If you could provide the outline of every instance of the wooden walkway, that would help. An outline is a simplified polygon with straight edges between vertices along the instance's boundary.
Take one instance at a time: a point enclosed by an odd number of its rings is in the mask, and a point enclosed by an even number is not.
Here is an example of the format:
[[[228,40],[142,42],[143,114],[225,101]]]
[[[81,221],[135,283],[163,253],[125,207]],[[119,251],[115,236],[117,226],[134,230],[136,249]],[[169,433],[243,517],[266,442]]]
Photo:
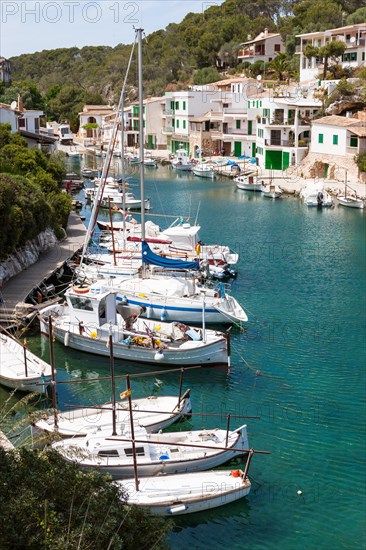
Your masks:
[[[79,216],[75,212],[71,212],[69,217],[67,229],[67,238],[42,254],[37,262],[27,269],[21,272],[5,283],[1,290],[3,298],[3,304],[0,305],[0,313],[11,315],[17,303],[23,302],[30,292],[43,281],[51,276],[53,272],[62,266],[65,261],[73,256],[76,252],[82,248],[86,234],[86,228]]]

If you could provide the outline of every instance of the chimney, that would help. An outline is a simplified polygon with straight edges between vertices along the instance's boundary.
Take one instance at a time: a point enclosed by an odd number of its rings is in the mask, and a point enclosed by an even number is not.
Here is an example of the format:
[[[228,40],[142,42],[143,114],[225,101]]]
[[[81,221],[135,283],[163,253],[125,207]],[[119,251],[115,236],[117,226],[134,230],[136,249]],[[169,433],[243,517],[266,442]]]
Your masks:
[[[265,28],[264,31],[264,38],[267,38],[268,36],[268,28]]]
[[[18,110],[19,112],[23,112],[24,110],[22,98],[20,94],[18,94]]]

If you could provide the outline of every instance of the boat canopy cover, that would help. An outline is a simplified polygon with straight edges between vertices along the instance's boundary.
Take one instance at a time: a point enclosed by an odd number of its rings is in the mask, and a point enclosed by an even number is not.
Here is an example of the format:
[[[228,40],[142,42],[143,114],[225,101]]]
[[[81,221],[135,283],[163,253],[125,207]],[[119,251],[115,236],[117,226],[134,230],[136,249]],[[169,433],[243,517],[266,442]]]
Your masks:
[[[188,262],[183,260],[177,259],[165,258],[152,252],[152,251],[146,241],[142,241],[142,259],[143,263],[145,263],[159,266],[164,268],[181,270],[182,269],[199,269],[199,262]]]

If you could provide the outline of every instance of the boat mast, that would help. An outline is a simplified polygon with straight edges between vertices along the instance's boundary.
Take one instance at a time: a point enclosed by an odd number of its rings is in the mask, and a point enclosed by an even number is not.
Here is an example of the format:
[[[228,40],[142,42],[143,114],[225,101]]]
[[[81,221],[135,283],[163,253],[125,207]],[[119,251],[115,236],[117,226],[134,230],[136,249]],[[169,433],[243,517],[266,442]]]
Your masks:
[[[123,195],[122,201],[123,219],[123,249],[126,250],[126,187],[125,182],[124,159],[124,113],[125,95],[125,91],[123,87],[121,98],[121,163],[122,161],[121,170],[122,187]]]
[[[136,29],[138,40],[138,82],[139,104],[139,139],[140,161],[140,182],[141,204],[141,241],[145,241],[145,208],[144,185],[144,138],[143,115],[143,88],[142,57],[142,35],[143,29]]]

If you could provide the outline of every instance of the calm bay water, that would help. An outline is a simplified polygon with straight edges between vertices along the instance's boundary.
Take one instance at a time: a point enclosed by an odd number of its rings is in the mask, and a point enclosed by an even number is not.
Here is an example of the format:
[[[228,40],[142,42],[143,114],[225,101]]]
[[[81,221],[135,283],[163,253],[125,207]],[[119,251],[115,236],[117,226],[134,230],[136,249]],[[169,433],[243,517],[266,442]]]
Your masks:
[[[184,429],[226,427],[226,413],[260,416],[259,420],[247,419],[251,447],[269,451],[271,455],[255,455],[251,465],[252,491],[246,499],[206,513],[174,519],[175,528],[170,538],[173,549],[260,549],[264,548],[357,549],[365,547],[365,308],[365,215],[361,211],[336,207],[325,211],[307,208],[294,198],[272,201],[257,194],[237,190],[232,182],[227,180],[208,181],[188,175],[180,176],[167,167],[146,171],[146,195],[152,198],[153,212],[191,216],[192,224],[197,212],[203,242],[228,244],[239,253],[238,278],[232,283],[232,292],[247,312],[249,321],[244,332],[235,327],[232,331],[233,358],[231,372],[221,369],[191,371],[185,374],[184,387],[191,387],[194,412],[222,413],[222,417],[195,417],[184,425]],[[106,381],[92,379],[109,375],[109,360],[66,349],[56,343],[55,351],[59,380],[89,378],[88,382],[58,385],[59,406],[97,403],[110,398],[110,384]],[[135,397],[152,393],[171,394],[179,389],[178,375],[159,375],[135,379],[132,383]],[[36,335],[28,341],[30,349],[49,359],[48,341]],[[149,369],[116,362],[118,374],[144,372]],[[171,223],[171,218],[151,218],[163,227]],[[131,183],[138,182],[138,172],[132,172]],[[124,380],[117,383],[118,393],[124,389]],[[243,424],[243,420],[232,420],[233,424]]]

